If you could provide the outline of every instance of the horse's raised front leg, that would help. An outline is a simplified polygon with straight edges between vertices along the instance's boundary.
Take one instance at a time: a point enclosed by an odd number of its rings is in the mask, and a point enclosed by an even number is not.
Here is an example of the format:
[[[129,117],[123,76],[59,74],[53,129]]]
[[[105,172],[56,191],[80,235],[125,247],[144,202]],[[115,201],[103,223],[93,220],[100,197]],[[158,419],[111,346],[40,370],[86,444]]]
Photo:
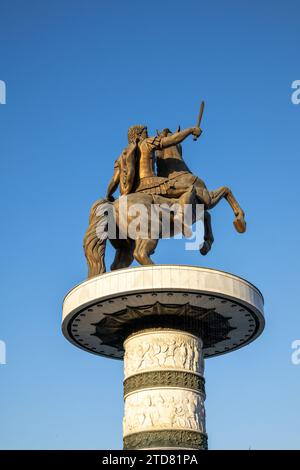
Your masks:
[[[237,201],[229,188],[224,186],[217,189],[218,190],[210,191],[211,201],[209,208],[210,209],[216,206],[221,199],[224,198],[227,200],[233,211],[235,215],[234,226],[239,233],[242,233],[246,231],[246,222],[244,216],[245,216],[244,212]]]
[[[208,211],[204,211],[204,242],[201,248],[200,247],[200,252],[202,255],[206,255],[210,250],[214,241],[214,240],[211,223],[211,217]]]

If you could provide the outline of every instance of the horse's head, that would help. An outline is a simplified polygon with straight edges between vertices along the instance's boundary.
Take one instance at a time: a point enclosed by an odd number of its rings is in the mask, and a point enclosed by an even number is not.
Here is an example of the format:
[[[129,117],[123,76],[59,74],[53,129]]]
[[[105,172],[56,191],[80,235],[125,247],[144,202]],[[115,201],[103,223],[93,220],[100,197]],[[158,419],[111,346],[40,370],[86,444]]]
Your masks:
[[[156,130],[157,136],[162,137],[168,137],[166,136],[171,135],[173,134],[171,130],[168,128],[164,128],[162,131]],[[179,132],[180,130],[180,126],[178,126],[177,130],[174,132]]]
[[[172,159],[182,160],[182,148],[181,144],[177,144],[170,147],[165,148],[161,150],[156,151],[156,155],[158,159],[167,159],[174,158]],[[174,133],[168,128],[164,128],[162,131],[156,130],[157,134],[158,138],[159,137],[165,138],[174,134],[180,132],[180,127],[179,125],[177,129]]]
[[[180,144],[165,147],[155,152],[156,157],[157,171],[157,176],[168,177],[175,172],[184,171],[189,171],[185,164],[182,157],[182,148]],[[165,128],[161,131],[157,130],[157,136],[163,139],[175,134],[180,131],[180,126],[178,126],[177,130],[173,133],[169,128]]]

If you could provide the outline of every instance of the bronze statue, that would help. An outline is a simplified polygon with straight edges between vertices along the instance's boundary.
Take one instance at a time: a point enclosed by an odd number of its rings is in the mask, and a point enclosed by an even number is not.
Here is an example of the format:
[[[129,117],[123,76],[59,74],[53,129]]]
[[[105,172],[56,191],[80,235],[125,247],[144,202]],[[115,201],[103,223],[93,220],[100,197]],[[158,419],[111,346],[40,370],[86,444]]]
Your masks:
[[[159,239],[163,237],[162,224],[159,220],[159,237],[153,238],[151,228],[151,219],[154,202],[172,208],[175,203],[180,208],[178,214],[170,213],[170,236],[174,236],[178,231],[177,219],[182,215],[186,204],[191,204],[193,208],[198,204],[204,204],[204,242],[200,249],[201,255],[206,255],[214,242],[209,211],[223,198],[228,201],[235,215],[234,226],[238,232],[243,233],[246,229],[244,213],[228,187],[222,187],[213,191],[209,191],[204,182],[190,171],[183,159],[181,143],[189,136],[193,134],[195,141],[201,134],[200,124],[204,107],[202,102],[196,127],[192,127],[181,131],[179,127],[174,134],[167,128],[153,137],[149,137],[146,126],[139,125],[130,127],[128,131],[128,145],[115,162],[113,176],[107,188],[106,199],[99,200],[94,203],[91,209],[88,228],[84,238],[84,249],[88,265],[88,278],[106,272],[104,257],[105,253],[106,239],[99,238],[97,227],[105,222],[106,215],[99,210],[110,202],[114,209],[114,220],[116,227],[116,236],[109,238],[112,245],[116,250],[115,258],[111,266],[111,270],[129,267],[134,259],[143,265],[154,264],[150,256],[154,253]],[[129,210],[137,204],[142,204],[148,218],[146,224],[146,236],[129,236],[124,228],[128,226],[134,218]],[[128,212],[124,215],[120,210],[120,203],[125,195]],[[183,222],[179,227],[184,235],[190,236],[190,228]],[[114,200],[113,195],[119,186],[121,199]],[[193,210],[191,224],[197,220],[197,213]],[[123,232],[127,235],[122,237]]]
[[[169,178],[161,177],[155,174],[155,151],[165,149],[181,143],[184,139],[190,135],[199,136],[201,132],[200,128],[189,128],[175,134],[171,133],[167,135],[162,134],[152,137],[148,137],[147,126],[136,125],[128,129],[128,139],[129,145],[122,153],[115,163],[114,174],[109,184],[106,197],[109,200],[113,200],[112,196],[119,184],[121,196],[131,193],[145,192],[151,194],[169,195],[171,197],[178,197],[182,195],[182,190],[172,191],[173,182],[169,182]]]

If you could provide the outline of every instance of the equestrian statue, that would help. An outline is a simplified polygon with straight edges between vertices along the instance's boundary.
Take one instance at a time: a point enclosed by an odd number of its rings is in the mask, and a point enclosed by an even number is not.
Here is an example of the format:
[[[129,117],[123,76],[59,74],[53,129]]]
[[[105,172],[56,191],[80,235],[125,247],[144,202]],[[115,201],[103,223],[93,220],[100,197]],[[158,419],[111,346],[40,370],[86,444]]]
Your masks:
[[[181,143],[191,135],[196,141],[202,132],[200,125],[204,108],[202,101],[196,126],[182,130],[178,129],[173,134],[168,127],[149,138],[147,127],[143,125],[134,125],[128,129],[128,144],[115,162],[113,175],[107,188],[106,197],[95,202],[91,208],[88,227],[84,239],[84,250],[87,261],[89,278],[106,272],[105,259],[105,247],[108,239],[116,251],[111,270],[126,268],[135,260],[142,265],[154,264],[151,256],[155,251],[159,239],[164,237],[162,217],[158,218],[158,236],[154,237],[151,225],[154,213],[153,208],[160,207],[169,208],[170,226],[169,236],[173,236],[179,232],[186,236],[191,236],[190,225],[197,221],[198,213],[195,209],[200,203],[204,211],[204,240],[199,248],[202,255],[207,255],[214,241],[209,211],[217,205],[222,198],[226,199],[234,212],[235,218],[233,222],[235,228],[240,234],[246,231],[244,212],[228,187],[224,186],[212,191],[208,190],[204,182],[191,172],[183,159]],[[141,232],[130,233],[127,229],[136,219],[136,207],[143,207],[146,229]],[[106,233],[107,223],[107,210],[110,206],[116,230],[113,235],[101,236]],[[187,204],[192,208],[192,217],[187,225],[183,216]],[[126,213],[120,208],[126,199]],[[119,189],[120,196],[115,200],[113,195]],[[178,209],[173,212],[173,206]]]

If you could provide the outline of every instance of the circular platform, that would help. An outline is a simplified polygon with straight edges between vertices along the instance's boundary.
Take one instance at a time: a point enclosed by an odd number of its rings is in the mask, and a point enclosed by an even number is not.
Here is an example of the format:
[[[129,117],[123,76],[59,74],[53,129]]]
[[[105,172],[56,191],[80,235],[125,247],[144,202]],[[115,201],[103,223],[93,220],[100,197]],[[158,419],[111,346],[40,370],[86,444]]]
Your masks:
[[[259,290],[253,285],[240,277],[221,271],[191,266],[167,265],[153,265],[119,270],[97,276],[78,285],[71,290],[64,299],[62,328],[64,336],[73,344],[91,353],[121,360],[124,354],[123,343],[128,335],[147,328],[175,328],[198,333],[204,344],[203,349],[205,358],[226,353],[247,345],[260,335],[264,328],[263,297]]]

